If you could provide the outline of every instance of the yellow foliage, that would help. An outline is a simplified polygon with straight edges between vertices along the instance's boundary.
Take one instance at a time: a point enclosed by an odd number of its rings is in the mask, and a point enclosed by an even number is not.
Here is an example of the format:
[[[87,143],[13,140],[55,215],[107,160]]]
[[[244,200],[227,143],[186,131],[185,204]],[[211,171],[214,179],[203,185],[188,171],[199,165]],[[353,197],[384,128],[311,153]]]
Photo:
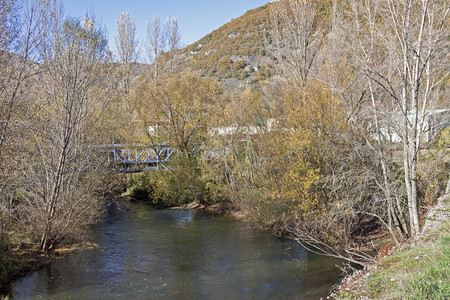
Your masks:
[[[199,133],[215,118],[217,114],[216,110],[220,110],[223,92],[222,87],[219,83],[211,79],[201,78],[196,74],[188,71],[180,74],[172,75],[160,78],[156,81],[143,82],[134,95],[134,109],[137,117],[143,125],[143,129],[148,131],[150,127],[158,132],[147,132],[150,138],[158,138],[160,142],[170,143],[175,146],[185,150],[194,142]]]
[[[327,150],[327,141],[332,131],[343,130],[345,126],[344,114],[337,99],[333,97],[328,88],[317,82],[311,82],[303,88],[299,88],[294,85],[287,84],[283,97],[282,110],[284,114],[284,119],[266,141],[264,157],[270,157],[268,166],[270,177],[267,181],[268,193],[274,201],[283,201],[291,207],[291,217],[299,218],[306,215],[320,213],[325,207],[324,203],[331,200],[320,196],[323,187],[320,181],[326,173],[326,163],[321,154]]]

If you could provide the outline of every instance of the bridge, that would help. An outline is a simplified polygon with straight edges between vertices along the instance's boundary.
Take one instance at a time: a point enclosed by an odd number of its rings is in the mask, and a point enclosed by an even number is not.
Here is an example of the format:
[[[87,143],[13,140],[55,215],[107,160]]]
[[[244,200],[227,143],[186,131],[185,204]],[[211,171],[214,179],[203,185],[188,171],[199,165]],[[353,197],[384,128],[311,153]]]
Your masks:
[[[98,146],[99,151],[106,154],[106,159],[112,170],[122,173],[129,173],[153,171],[168,169],[167,163],[171,161],[175,155],[176,150],[178,149],[167,144],[158,144],[153,146],[142,144],[133,144],[129,145],[117,144],[109,144]],[[226,157],[231,152],[231,148],[224,150],[208,150],[203,153],[206,160],[211,160],[220,157]],[[200,155],[200,147],[196,147],[192,151]]]
[[[107,157],[106,158],[112,169],[118,172],[130,173],[134,172],[153,171],[168,168],[165,164],[169,162],[173,154],[176,150],[176,148],[163,144],[159,144],[152,146],[141,144],[124,145],[120,144],[99,145],[100,152],[106,153]]]

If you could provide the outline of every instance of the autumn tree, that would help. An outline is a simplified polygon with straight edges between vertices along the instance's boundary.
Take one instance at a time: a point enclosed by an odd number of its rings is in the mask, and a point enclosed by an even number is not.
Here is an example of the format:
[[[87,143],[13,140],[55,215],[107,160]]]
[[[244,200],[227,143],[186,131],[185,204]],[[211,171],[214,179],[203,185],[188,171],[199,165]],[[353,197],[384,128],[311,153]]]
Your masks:
[[[203,201],[208,196],[204,192],[205,184],[202,180],[198,164],[201,151],[201,145],[205,144],[207,137],[207,129],[217,116],[217,111],[223,98],[223,88],[219,83],[211,79],[203,78],[191,71],[187,71],[182,73],[173,75],[163,75],[156,81],[143,81],[136,91],[134,98],[135,111],[142,124],[142,134],[141,141],[153,147],[157,150],[161,144],[168,145],[177,149],[171,157],[171,162],[166,165],[166,172],[151,174],[153,190],[152,198],[156,201],[162,201],[166,203],[177,204],[194,200]]]
[[[134,70],[133,66],[138,61],[139,55],[138,43],[136,39],[136,29],[134,21],[131,17],[129,13],[123,13],[118,16],[116,21],[115,44],[117,49],[117,53],[119,58],[119,62],[121,65],[121,72],[123,79],[123,90],[125,95],[129,94],[131,86],[131,82],[133,78],[134,74]]]
[[[265,121],[267,116],[262,104],[262,93],[258,90],[249,88],[241,93],[234,91],[220,110],[209,138],[209,147],[216,150],[213,157],[204,157],[202,170],[208,178],[213,178],[214,182],[210,185],[218,190],[220,195],[230,201],[232,205],[248,216],[259,221],[260,209],[258,203],[262,197],[258,179],[262,172],[263,155],[258,145],[261,144],[258,138],[253,139],[257,136],[266,133],[265,126],[257,123]]]
[[[270,40],[274,42],[271,51],[276,59],[275,66],[276,74],[281,75],[282,80],[278,83],[274,81],[271,85],[281,84],[281,99],[274,100],[276,109],[283,119],[278,125],[277,136],[273,136],[278,140],[274,149],[272,166],[277,169],[274,184],[271,188],[274,199],[296,203],[297,208],[292,210],[291,218],[299,217],[305,214],[320,214],[326,207],[326,197],[321,195],[319,179],[325,175],[321,153],[326,151],[320,147],[326,145],[319,140],[329,140],[331,131],[342,121],[342,115],[337,100],[327,91],[327,87],[318,81],[323,61],[323,56],[321,52],[326,45],[329,28],[329,17],[327,13],[327,1],[310,1],[284,0],[274,4],[271,13],[271,21]],[[272,92],[267,88],[269,97],[274,97],[279,91]],[[286,173],[280,170],[286,168]]]
[[[196,74],[192,72],[185,72],[177,75],[169,75],[161,78],[157,83],[156,87],[143,83],[137,91],[135,98],[137,111],[140,119],[144,121],[144,127],[150,140],[154,138],[154,133],[147,130],[157,130],[155,133],[162,142],[169,143],[186,153],[190,153],[198,141],[199,135],[208,124],[208,120],[214,117],[215,105],[219,100],[223,92],[221,86],[214,80],[201,78]]]
[[[272,151],[263,155],[267,160],[266,173],[272,174],[273,181],[269,180],[264,186],[269,187],[265,194],[270,196],[265,203],[285,208],[271,216],[278,226],[293,233],[304,246],[315,252],[338,257],[357,263],[364,263],[371,258],[357,251],[350,253],[345,250],[353,242],[350,237],[358,224],[358,213],[354,212],[358,205],[358,201],[345,201],[343,190],[337,191],[341,187],[335,179],[344,172],[343,166],[356,166],[352,163],[344,164],[341,155],[346,157],[351,146],[349,138],[351,130],[347,122],[345,103],[333,89],[330,70],[343,73],[341,79],[345,76],[345,70],[333,69],[329,64],[335,54],[332,42],[334,21],[332,12],[334,8],[331,1],[313,1],[283,0],[273,4],[271,15],[271,28],[268,38],[273,44],[269,49],[275,59],[273,71],[276,77],[263,87],[272,111],[279,119],[275,128],[269,135],[268,143],[264,148]]]
[[[317,211],[318,204],[329,203],[323,207],[333,216],[352,226],[364,218],[374,218],[388,230],[396,243],[408,236],[414,236],[418,233],[417,162],[427,113],[444,98],[439,92],[440,83],[447,75],[448,60],[444,53],[448,8],[440,1],[352,1],[348,2],[328,1],[279,1],[273,5],[270,36],[277,74],[282,78],[281,85],[274,79],[265,89],[276,114],[283,117],[285,126],[275,144],[287,152],[278,152],[290,162],[280,179],[288,185],[279,189],[277,196],[293,194],[292,199],[300,198],[315,204],[304,211]],[[305,226],[305,219],[299,218],[300,222],[293,228],[299,237],[306,239],[314,249],[333,255],[339,255],[321,235],[320,222],[311,227]],[[395,137],[403,142],[403,169],[398,166]],[[305,168],[310,168],[310,180],[302,175]],[[321,119],[321,106],[329,116]],[[354,259],[353,254],[343,253],[345,259]],[[282,102],[276,99],[280,93],[284,95]],[[309,199],[305,191],[314,192]],[[324,94],[325,102],[316,97]],[[294,188],[293,182],[302,183]]]
[[[33,225],[32,236],[38,241],[42,250],[47,251],[62,240],[75,236],[78,230],[93,221],[99,211],[100,203],[93,193],[98,177],[99,166],[94,155],[96,140],[98,117],[106,104],[108,97],[102,67],[108,60],[107,43],[102,30],[96,28],[94,20],[88,17],[81,22],[76,19],[64,19],[57,3],[41,6],[43,22],[40,26],[41,43],[38,49],[41,58],[40,73],[35,85],[41,88],[36,91],[37,98],[31,107],[28,125],[22,142],[23,156],[19,159],[23,175],[22,179],[23,183],[18,192],[24,204],[20,220],[27,226]]]

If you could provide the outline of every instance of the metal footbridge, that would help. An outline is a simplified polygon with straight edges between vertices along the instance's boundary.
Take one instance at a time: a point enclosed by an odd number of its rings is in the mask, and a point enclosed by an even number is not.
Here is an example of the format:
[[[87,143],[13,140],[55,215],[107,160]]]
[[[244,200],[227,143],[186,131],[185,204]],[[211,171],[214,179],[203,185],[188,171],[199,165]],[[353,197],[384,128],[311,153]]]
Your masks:
[[[99,146],[101,152],[106,153],[106,158],[112,169],[118,172],[123,172],[127,173],[147,171],[154,171],[167,168],[166,164],[169,162],[176,148],[163,144],[159,144],[152,146],[141,144],[124,145],[122,144],[110,144]]]
[[[149,171],[166,170],[169,168],[168,163],[174,158],[178,149],[167,144],[148,145],[142,144],[132,144],[128,145],[120,144],[108,144],[104,145],[98,146],[100,152],[106,154],[106,159],[111,169],[117,172],[125,173],[144,172]],[[221,150],[214,150],[200,151],[200,147],[191,150],[198,155],[204,155],[204,158],[209,160],[214,158],[227,156],[231,151],[231,149]]]

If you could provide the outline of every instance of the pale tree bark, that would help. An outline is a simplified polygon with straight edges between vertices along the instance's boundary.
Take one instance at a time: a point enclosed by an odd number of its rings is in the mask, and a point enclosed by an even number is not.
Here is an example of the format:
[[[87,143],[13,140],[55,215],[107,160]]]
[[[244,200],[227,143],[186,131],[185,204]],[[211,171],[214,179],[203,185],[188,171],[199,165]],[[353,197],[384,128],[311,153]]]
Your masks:
[[[390,108],[390,121],[389,127],[398,128],[397,133],[403,142],[403,164],[405,175],[404,181],[407,193],[410,232],[412,236],[418,235],[419,229],[419,214],[417,194],[417,184],[418,176],[417,165],[420,146],[427,110],[433,109],[436,104],[433,100],[441,98],[433,94],[439,84],[447,75],[448,58],[442,52],[445,46],[445,38],[448,19],[448,8],[444,1],[432,0],[425,1],[407,0],[380,0],[378,1],[350,1],[352,13],[347,17],[354,26],[344,29],[349,36],[348,45],[356,66],[368,80],[369,86],[377,85],[381,90],[377,95],[378,101],[385,109]],[[381,112],[374,111],[375,116]]]
[[[381,60],[377,55],[377,50],[374,42],[377,32],[368,26],[376,21],[379,8],[378,3],[373,3],[369,10],[364,10],[366,18],[362,21],[354,18],[355,6],[346,7],[334,1],[332,21],[332,30],[330,37],[333,49],[328,56],[327,63],[331,66],[326,70],[331,73],[326,75],[323,80],[327,82],[332,89],[335,96],[341,98],[347,113],[348,124],[355,130],[357,134],[349,137],[352,150],[357,156],[362,165],[356,165],[356,168],[366,169],[369,176],[379,192],[372,190],[365,195],[379,200],[378,192],[382,195],[384,200],[376,204],[358,208],[359,213],[375,217],[385,226],[397,244],[409,233],[403,213],[403,206],[401,202],[402,194],[398,195],[397,179],[392,174],[392,161],[390,161],[391,146],[386,143],[384,129],[386,122],[383,111],[389,107],[379,102],[379,91],[372,81],[353,70],[349,70],[349,60],[357,70],[359,63],[372,64]],[[349,58],[345,49],[361,49],[357,57]],[[346,190],[341,190],[344,194],[358,196],[351,187]],[[361,181],[361,174],[355,170],[354,180]],[[353,27],[349,28],[342,20],[352,20]],[[333,174],[334,180],[338,178],[348,180],[341,177],[338,172],[337,176]],[[365,159],[366,155],[371,155],[371,162]],[[339,179],[334,183],[339,187]],[[350,129],[348,134],[353,133]],[[347,40],[346,35],[350,36]]]

